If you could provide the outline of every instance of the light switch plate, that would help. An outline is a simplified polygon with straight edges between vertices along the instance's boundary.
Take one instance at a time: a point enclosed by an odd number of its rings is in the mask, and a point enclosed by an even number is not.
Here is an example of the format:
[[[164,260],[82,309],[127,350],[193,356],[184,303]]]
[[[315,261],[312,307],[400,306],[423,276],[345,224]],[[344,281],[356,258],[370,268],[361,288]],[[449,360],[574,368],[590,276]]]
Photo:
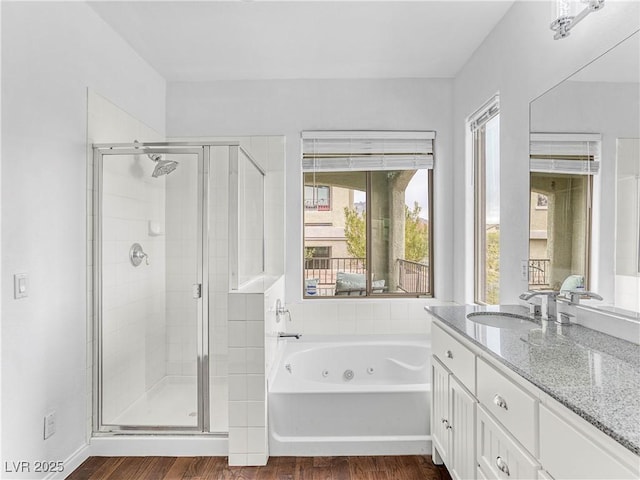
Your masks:
[[[14,274],[14,298],[16,299],[23,298],[28,296],[28,277],[26,273],[22,273],[18,274]]]
[[[521,260],[521,279],[524,280],[529,280],[529,261],[527,260]]]
[[[57,412],[53,411],[44,416],[44,439],[47,439],[53,435],[56,431],[56,413]]]

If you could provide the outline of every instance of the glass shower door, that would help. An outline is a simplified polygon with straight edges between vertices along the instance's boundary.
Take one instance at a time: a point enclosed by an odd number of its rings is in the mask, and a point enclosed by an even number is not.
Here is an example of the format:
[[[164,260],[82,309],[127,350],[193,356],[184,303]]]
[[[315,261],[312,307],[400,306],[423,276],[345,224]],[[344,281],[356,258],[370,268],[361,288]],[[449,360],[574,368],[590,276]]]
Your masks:
[[[205,299],[201,295],[203,279],[203,216],[204,178],[203,147],[151,148],[134,146],[127,148],[96,148],[95,181],[97,210],[96,225],[96,272],[98,347],[98,425],[100,431],[135,430],[204,430],[209,405],[203,402],[207,364],[203,315]]]

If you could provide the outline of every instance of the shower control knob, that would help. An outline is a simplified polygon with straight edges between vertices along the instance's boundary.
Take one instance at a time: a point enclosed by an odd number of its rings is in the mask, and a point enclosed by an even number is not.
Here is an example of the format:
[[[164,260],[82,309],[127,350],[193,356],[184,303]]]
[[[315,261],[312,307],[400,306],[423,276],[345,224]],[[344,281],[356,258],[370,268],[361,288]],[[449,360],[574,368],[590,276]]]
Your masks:
[[[134,243],[131,247],[129,252],[129,256],[131,264],[135,267],[139,266],[142,262],[144,258],[146,265],[149,265],[149,258],[147,254],[143,250],[140,244]]]

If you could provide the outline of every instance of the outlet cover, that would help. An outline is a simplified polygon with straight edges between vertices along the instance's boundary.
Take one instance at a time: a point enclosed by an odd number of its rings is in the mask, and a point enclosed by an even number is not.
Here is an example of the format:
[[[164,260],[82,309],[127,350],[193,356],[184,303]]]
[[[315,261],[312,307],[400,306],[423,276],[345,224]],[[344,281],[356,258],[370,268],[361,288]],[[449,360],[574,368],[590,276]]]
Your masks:
[[[53,411],[44,416],[44,439],[47,439],[53,435],[56,431],[56,413],[57,412]]]

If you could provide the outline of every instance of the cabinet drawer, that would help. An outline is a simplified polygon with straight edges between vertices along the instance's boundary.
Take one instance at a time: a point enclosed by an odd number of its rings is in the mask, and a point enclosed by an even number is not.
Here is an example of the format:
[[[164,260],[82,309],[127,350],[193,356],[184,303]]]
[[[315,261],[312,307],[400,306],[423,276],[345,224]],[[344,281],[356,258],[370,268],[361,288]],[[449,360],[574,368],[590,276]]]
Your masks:
[[[584,433],[578,430],[552,411],[544,406],[540,406],[540,460],[546,470],[557,480],[574,479],[586,480],[619,479],[635,479],[640,478],[638,468],[633,471],[622,463],[595,441]]]
[[[477,459],[479,466],[486,478],[503,480],[510,479],[537,479],[538,471],[540,467],[536,460],[513,439],[487,412],[483,407],[479,406],[477,410],[478,425],[477,432]]]
[[[472,352],[434,323],[432,330],[432,352],[462,383],[471,393],[475,392],[475,356]]]
[[[478,359],[477,368],[477,397],[479,401],[530,453],[537,455],[538,401],[482,359]]]

